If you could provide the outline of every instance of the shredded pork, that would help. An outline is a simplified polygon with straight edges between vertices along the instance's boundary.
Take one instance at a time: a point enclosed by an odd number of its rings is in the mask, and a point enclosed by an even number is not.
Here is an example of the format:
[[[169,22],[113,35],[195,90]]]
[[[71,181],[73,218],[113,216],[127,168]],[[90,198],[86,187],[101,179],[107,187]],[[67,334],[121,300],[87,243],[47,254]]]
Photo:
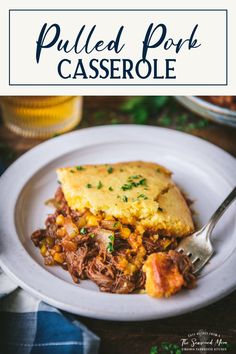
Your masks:
[[[102,219],[96,226],[79,226],[85,217],[86,211],[77,212],[70,209],[65,199],[61,188],[57,189],[53,203],[55,207],[55,212],[47,217],[45,224],[45,229],[38,230],[33,233],[31,237],[36,247],[39,247],[46,265],[50,266],[55,265],[60,265],[71,274],[73,281],[77,283],[81,280],[86,279],[90,279],[98,285],[101,291],[122,294],[127,294],[144,288],[145,284],[145,274],[142,269],[143,264],[137,261],[137,253],[128,238],[122,237],[119,226],[116,221],[106,220]],[[175,249],[178,243],[177,238],[166,238],[155,234],[151,232],[145,232],[142,239],[142,253],[145,260],[148,255],[157,252],[164,252]],[[188,258],[172,250],[172,257],[174,257],[185,280],[185,287],[192,287],[195,282],[195,278],[192,274],[192,268]],[[127,263],[127,258],[131,261],[136,260],[136,266],[131,266],[132,272],[125,271],[121,266],[122,261]],[[125,227],[130,227],[132,232],[132,227],[126,224]]]

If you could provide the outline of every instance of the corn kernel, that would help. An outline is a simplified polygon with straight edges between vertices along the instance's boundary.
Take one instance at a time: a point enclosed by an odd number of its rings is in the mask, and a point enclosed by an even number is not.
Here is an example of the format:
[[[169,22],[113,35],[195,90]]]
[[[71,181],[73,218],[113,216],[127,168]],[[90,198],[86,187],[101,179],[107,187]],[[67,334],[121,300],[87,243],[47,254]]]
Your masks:
[[[89,215],[88,217],[87,215],[87,226],[91,227],[95,226],[99,226],[98,225],[97,217],[93,215]]]
[[[82,228],[83,227],[86,225],[86,221],[85,217],[80,217],[77,223],[78,228]]]
[[[163,247],[164,245],[164,249],[165,249],[173,242],[170,240],[165,240]]]
[[[47,248],[46,247],[44,243],[40,249],[40,253],[41,251],[42,256],[45,256],[47,252]]]
[[[56,232],[56,233],[58,237],[62,237],[65,236],[66,231],[64,227],[59,228]]]
[[[145,256],[146,254],[146,249],[142,246],[141,245],[140,249],[139,253],[140,251],[141,256]]]
[[[41,246],[46,245],[46,238],[43,238],[39,243],[40,247],[43,247]]]
[[[46,236],[46,242],[49,247],[53,247],[54,243],[54,239],[53,238],[48,236],[47,238]]]
[[[128,264],[127,258],[126,260],[124,257],[121,257],[119,261],[119,268],[121,269],[125,269]]]
[[[112,221],[115,220],[113,216],[107,215],[106,216],[106,220]]]
[[[54,251],[57,252],[61,252],[62,249],[60,245],[56,244],[53,248]]]
[[[121,236],[126,239],[130,236],[131,232],[131,230],[129,228],[125,227],[126,228],[122,228],[121,231]]]
[[[138,235],[134,233],[132,234],[131,234],[128,241],[134,251],[138,251],[137,250],[140,245],[142,245],[142,236],[140,235]]]
[[[61,214],[59,214],[56,219],[56,224],[62,226],[64,223],[64,216]]]
[[[129,262],[124,272],[124,274],[128,275],[132,275],[136,270],[136,266],[130,263]]]
[[[138,225],[136,228],[136,230],[138,233],[142,235],[143,234],[145,230],[143,226],[142,225]]]
[[[130,269],[132,275],[136,270],[136,266],[133,264],[131,264]]]
[[[55,253],[53,257],[54,260],[59,263],[63,263],[64,261],[64,254],[62,253]]]

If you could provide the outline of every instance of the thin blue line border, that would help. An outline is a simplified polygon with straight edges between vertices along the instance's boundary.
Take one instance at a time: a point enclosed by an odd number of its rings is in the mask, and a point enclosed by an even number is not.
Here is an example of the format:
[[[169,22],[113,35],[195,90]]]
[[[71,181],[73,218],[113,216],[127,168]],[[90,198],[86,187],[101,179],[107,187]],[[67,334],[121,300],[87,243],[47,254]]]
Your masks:
[[[9,70],[8,74],[9,86],[64,86],[124,86],[122,87],[129,86],[184,86],[221,86],[228,86],[228,9],[9,9],[9,43],[8,54]],[[141,84],[127,84],[123,83],[111,84],[87,84],[83,83],[67,84],[41,84],[13,83],[11,81],[11,37],[11,13],[16,12],[31,12],[40,11],[44,12],[47,11],[52,12],[59,11],[64,11],[69,12],[73,11],[88,12],[92,11],[103,12],[112,12],[116,11],[121,12],[141,11],[146,12],[150,11],[167,12],[181,12],[179,11],[188,12],[225,12],[226,18],[226,41],[225,45],[226,49],[225,54],[226,63],[225,74],[225,83],[213,84],[208,83],[202,84],[179,84],[169,83]]]

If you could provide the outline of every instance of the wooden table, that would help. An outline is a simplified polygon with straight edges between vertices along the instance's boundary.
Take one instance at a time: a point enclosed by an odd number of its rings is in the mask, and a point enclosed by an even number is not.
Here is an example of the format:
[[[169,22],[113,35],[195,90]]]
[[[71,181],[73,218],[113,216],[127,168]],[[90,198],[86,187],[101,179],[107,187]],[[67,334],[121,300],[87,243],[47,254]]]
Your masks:
[[[149,354],[152,346],[159,346],[163,342],[167,342],[180,344],[180,339],[185,337],[190,333],[194,333],[201,329],[221,334],[223,340],[227,341],[232,345],[236,345],[236,291],[222,300],[203,309],[173,318],[144,322],[112,322],[89,319],[80,317],[80,320],[101,337],[101,354]],[[84,108],[83,119],[78,128],[104,124],[131,123],[133,118],[128,114],[123,113],[120,108],[122,102],[128,98],[121,97],[86,97],[84,100]],[[236,157],[236,129],[224,127],[210,122],[207,126],[202,129],[195,129],[194,124],[191,125],[190,133],[203,138],[219,146]],[[15,135],[0,123],[0,156],[10,163],[17,157],[34,146],[40,143],[41,139],[28,139]],[[169,113],[173,121],[180,115],[186,114],[192,123],[197,123],[199,118],[189,113],[183,108],[172,100],[173,109]],[[160,118],[166,113],[165,107],[148,119],[147,124],[158,125],[163,125]],[[176,125],[171,123],[170,128],[176,127]],[[232,353],[236,353],[236,347],[233,348]],[[220,286],[224,287],[224,283]]]

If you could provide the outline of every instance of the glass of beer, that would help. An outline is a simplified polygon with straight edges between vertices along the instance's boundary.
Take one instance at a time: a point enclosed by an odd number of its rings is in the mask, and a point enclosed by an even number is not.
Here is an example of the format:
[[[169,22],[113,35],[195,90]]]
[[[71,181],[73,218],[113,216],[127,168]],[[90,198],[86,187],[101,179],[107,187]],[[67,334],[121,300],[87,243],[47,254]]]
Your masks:
[[[46,138],[72,130],[80,122],[82,114],[82,96],[2,96],[1,99],[2,114],[5,125],[14,132],[23,136],[28,137]]]

